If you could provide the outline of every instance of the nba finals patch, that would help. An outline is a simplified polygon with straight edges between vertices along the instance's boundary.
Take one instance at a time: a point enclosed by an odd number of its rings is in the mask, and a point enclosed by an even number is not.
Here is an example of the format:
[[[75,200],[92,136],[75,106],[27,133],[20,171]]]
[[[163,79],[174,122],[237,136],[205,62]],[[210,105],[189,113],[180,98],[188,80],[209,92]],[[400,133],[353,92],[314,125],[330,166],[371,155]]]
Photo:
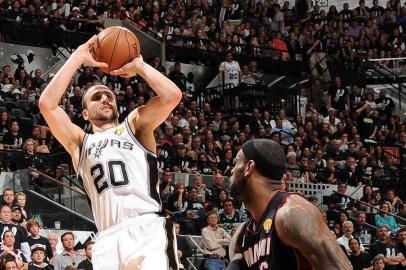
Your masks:
[[[124,127],[119,127],[121,128],[117,128],[114,133],[114,134],[119,136],[120,135],[123,133],[124,129]]]
[[[267,234],[271,228],[273,222],[272,219],[269,218],[265,220],[263,224],[264,229],[266,232]]]

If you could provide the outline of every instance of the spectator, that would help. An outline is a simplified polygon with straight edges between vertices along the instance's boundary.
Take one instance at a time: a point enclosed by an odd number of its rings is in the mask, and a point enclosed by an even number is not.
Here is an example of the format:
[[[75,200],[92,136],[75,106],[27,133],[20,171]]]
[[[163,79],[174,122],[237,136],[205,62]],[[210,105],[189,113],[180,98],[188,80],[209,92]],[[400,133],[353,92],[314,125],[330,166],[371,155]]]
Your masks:
[[[62,252],[57,250],[58,238],[55,232],[50,232],[47,237],[48,240],[50,244],[52,250],[53,258],[57,257],[55,256],[62,254],[60,253]]]
[[[168,78],[172,80],[181,90],[182,92],[186,92],[186,79],[185,75],[181,72],[181,64],[178,62],[177,61],[174,65],[173,70],[170,74],[169,72]]]
[[[12,121],[11,122],[11,126],[9,131],[4,135],[3,140],[3,144],[4,148],[9,149],[17,149],[21,148],[22,145],[24,140],[24,136],[20,131],[19,125],[18,121],[14,120]]]
[[[351,238],[348,243],[351,251],[351,253],[349,256],[350,261],[353,267],[353,270],[363,270],[367,268],[371,267],[371,265],[368,254],[362,251],[361,250],[360,245],[360,241],[356,238]]]
[[[389,213],[393,212],[391,210],[391,206],[389,202],[384,202],[384,203],[380,205],[380,207],[381,211],[376,215],[375,216],[375,223],[378,227],[385,224],[389,227],[389,229],[392,233],[396,233],[397,232],[399,228],[394,217]]]
[[[333,108],[338,111],[341,111],[346,112],[350,107],[349,97],[348,93],[346,89],[342,84],[341,79],[340,77],[336,77],[334,86],[331,87],[328,94],[328,104],[329,108]]]
[[[180,236],[180,224],[174,221],[174,225],[177,243],[177,252],[178,258],[182,264],[178,266],[181,269],[186,269],[185,267],[187,260],[186,261],[187,258],[192,256],[192,250],[189,245],[186,238]]]
[[[6,231],[10,231],[14,234],[13,241],[14,248],[21,250],[23,254],[27,261],[30,261],[30,257],[31,257],[29,245],[27,241],[27,238],[26,231],[21,230],[18,226],[13,224],[12,221],[12,215],[10,206],[6,205],[4,205],[0,207],[0,231],[3,237]],[[3,240],[1,244],[2,246],[3,244]]]
[[[374,270],[383,270],[387,267],[384,266],[388,265],[385,263],[385,259],[386,260],[384,255],[378,254],[380,255],[375,256],[372,261],[373,269]]]
[[[32,217],[32,214],[25,209],[26,203],[26,194],[23,192],[17,192],[15,196],[16,202],[18,206],[21,211],[22,217],[22,221],[25,222]]]
[[[224,208],[219,211],[218,216],[219,220],[219,224],[224,228],[227,233],[231,234],[232,228],[237,226],[238,224],[242,222],[241,215],[239,211],[235,209],[234,210],[233,200],[231,199],[226,199],[223,204]]]
[[[223,229],[218,226],[218,219],[216,211],[212,211],[207,214],[208,227],[203,228],[202,233],[202,239],[204,247],[204,257],[205,255],[204,268],[206,270],[226,270],[224,259],[226,255],[226,248],[229,245],[231,237]]]
[[[341,245],[346,249],[347,253],[348,256],[349,254],[350,256],[351,252],[349,244],[349,240],[353,239],[355,237],[353,236],[354,228],[353,224],[351,221],[347,221],[342,224],[343,225],[342,229],[343,235],[339,238],[337,239],[337,243]],[[361,242],[360,244],[360,250],[363,251],[365,250]]]
[[[3,191],[3,196],[2,194],[3,199],[1,205],[7,205],[11,208],[13,205],[15,197],[14,190],[12,188],[6,187]]]
[[[212,187],[210,187],[211,195],[213,200],[216,200],[214,199],[219,198],[219,195],[220,191],[225,190],[224,182],[224,178],[222,174],[220,172],[216,172],[214,176],[214,181]]]
[[[26,257],[24,255],[20,249],[16,248],[15,247],[15,238],[14,234],[11,230],[7,230],[3,233],[2,240],[2,245],[1,249],[3,253],[7,254],[6,256],[15,261],[18,267],[18,269],[22,270],[26,270],[28,269],[28,265]]]
[[[32,251],[34,245],[35,246],[44,248],[45,253],[45,261],[48,262],[52,259],[54,255],[52,249],[51,245],[48,239],[40,235],[40,227],[39,222],[34,219],[31,219],[27,221],[27,229],[30,234],[30,236],[28,236],[28,243]]]
[[[92,259],[92,248],[94,244],[94,242],[93,241],[89,241],[84,244],[86,257],[83,261],[78,264],[78,269],[89,270],[93,270]]]
[[[46,261],[46,251],[42,245],[38,245],[36,244],[32,246],[31,247],[31,261],[28,265],[28,270],[51,270],[53,269],[52,265],[49,265]]]
[[[84,260],[82,258],[77,252],[74,251],[74,236],[72,232],[65,232],[65,233],[61,235],[61,239],[62,245],[64,249],[62,253],[59,255],[55,256],[51,263],[54,267],[55,270],[63,270],[68,266],[73,266],[77,265]]]
[[[353,234],[355,238],[358,238],[362,245],[363,244],[369,244],[372,242],[371,239],[375,234],[375,231],[369,226],[366,223],[367,216],[365,212],[361,211],[359,211],[356,216],[356,221],[354,225],[354,234]]]

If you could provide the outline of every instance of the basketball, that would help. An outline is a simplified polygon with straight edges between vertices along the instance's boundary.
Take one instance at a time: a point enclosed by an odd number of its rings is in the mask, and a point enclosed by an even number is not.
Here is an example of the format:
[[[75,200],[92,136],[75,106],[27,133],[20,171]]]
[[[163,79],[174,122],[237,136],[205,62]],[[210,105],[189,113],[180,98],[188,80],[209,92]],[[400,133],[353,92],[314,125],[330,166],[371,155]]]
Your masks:
[[[103,72],[108,73],[112,71],[120,68],[124,65],[140,55],[140,44],[137,37],[131,31],[126,28],[122,27],[109,27],[100,32],[97,37],[97,45],[93,47],[92,52],[94,59],[99,62],[104,62],[109,66],[106,68],[100,68]]]

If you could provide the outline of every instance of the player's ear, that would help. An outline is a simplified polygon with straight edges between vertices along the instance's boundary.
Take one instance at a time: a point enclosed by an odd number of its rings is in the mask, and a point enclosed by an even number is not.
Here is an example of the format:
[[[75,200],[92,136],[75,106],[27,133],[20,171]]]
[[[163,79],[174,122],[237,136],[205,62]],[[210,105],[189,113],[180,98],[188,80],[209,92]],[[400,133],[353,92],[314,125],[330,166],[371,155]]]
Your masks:
[[[89,119],[89,114],[87,109],[83,109],[82,112],[82,116],[87,122]]]
[[[244,169],[244,176],[247,177],[251,174],[252,174],[253,171],[255,167],[255,162],[253,160],[249,160],[246,165]]]

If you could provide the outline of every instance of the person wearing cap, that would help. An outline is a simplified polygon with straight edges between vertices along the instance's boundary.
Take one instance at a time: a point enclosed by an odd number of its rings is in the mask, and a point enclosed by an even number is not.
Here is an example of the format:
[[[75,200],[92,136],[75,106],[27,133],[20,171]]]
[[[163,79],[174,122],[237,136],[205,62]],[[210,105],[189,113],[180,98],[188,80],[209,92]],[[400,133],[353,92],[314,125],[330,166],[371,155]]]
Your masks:
[[[78,265],[78,269],[85,270],[93,270],[92,259],[92,248],[94,244],[94,242],[93,241],[89,241],[84,244],[85,248],[85,252],[86,258]]]
[[[72,31],[78,31],[81,26],[81,22],[83,21],[83,17],[81,14],[80,8],[78,7],[73,7],[72,10],[71,14],[67,17],[67,21],[66,26],[67,30]]]
[[[31,260],[32,260],[28,265],[28,270],[52,270],[54,269],[52,265],[49,265],[46,261],[46,251],[43,245],[39,244],[34,244],[36,245],[31,246]]]
[[[33,219],[31,219],[27,221],[27,229],[30,234],[30,236],[28,236],[28,242],[31,248],[31,250],[33,246],[40,245],[44,248],[46,252],[45,255],[45,261],[49,262],[52,257],[54,256],[51,246],[50,241],[46,238],[40,235],[40,225],[37,220]]]
[[[319,209],[313,205],[300,195],[287,193],[279,190],[281,181],[286,171],[286,160],[284,151],[278,143],[267,139],[253,139],[244,144],[236,157],[235,165],[230,180],[230,188],[232,196],[241,200],[252,216],[248,221],[242,224],[234,235],[230,250],[230,256],[231,262],[228,268],[234,270],[267,268],[278,269],[317,269],[341,270],[352,269],[350,262],[331,234],[329,229],[324,222]],[[264,252],[256,254],[256,250],[263,250]]]

